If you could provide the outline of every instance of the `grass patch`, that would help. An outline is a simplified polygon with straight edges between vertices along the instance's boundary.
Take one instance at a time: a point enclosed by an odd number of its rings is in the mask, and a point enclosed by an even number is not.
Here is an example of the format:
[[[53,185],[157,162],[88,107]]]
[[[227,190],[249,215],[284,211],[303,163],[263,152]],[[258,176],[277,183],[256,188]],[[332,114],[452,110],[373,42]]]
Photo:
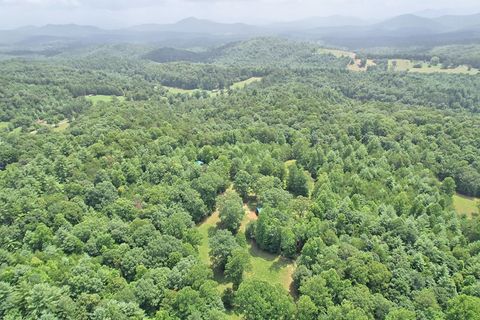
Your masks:
[[[234,89],[242,89],[251,84],[255,82],[261,81],[263,79],[260,77],[251,77],[251,78],[241,81],[235,83],[229,88]]]
[[[214,90],[208,91],[210,90],[194,89],[187,89],[177,88],[173,87],[163,86],[168,92],[168,93],[176,95],[177,94],[186,94],[190,95],[204,93],[205,91],[208,95],[209,96],[215,96],[219,94],[220,92],[220,90]]]
[[[0,130],[3,130],[8,128],[9,124],[9,122],[0,122]]]
[[[321,48],[318,51],[318,53],[323,54],[331,54],[338,58],[344,57],[348,57],[354,59],[355,59],[356,55],[354,52],[337,49]]]
[[[210,96],[215,96],[219,94],[222,90],[217,90],[219,89],[213,90],[191,89],[185,89],[173,87],[166,86],[162,86],[171,94],[187,94],[192,95],[196,93],[201,93],[206,92]],[[248,85],[249,85],[255,82],[261,81],[263,79],[260,77],[251,77],[251,78],[241,81],[235,83],[230,86],[230,89],[242,89]]]
[[[200,92],[202,90],[196,89],[185,89],[172,87],[164,86],[164,88],[168,90],[169,93],[174,94],[192,94],[196,92]]]
[[[457,194],[453,196],[453,204],[455,209],[458,214],[462,215],[464,214],[470,217],[474,214],[476,214],[480,213],[479,209],[480,199],[471,197],[464,196],[459,194]]]
[[[211,263],[209,255],[209,235],[211,231],[216,229],[218,221],[220,221],[218,212],[215,212],[202,223],[198,227],[197,229],[202,237],[201,243],[199,247],[199,256],[201,261],[208,265],[212,264]]]
[[[388,62],[388,70],[391,71],[405,72],[420,73],[436,73],[459,74],[477,75],[480,71],[474,68],[469,68],[465,65],[459,66],[455,68],[442,69],[441,65],[433,66],[427,62],[421,61],[414,61],[406,59],[390,59]],[[418,66],[415,68],[416,64]]]
[[[112,102],[115,97],[119,100],[121,101],[125,101],[125,97],[121,96],[117,96],[101,95],[88,95],[90,96],[85,96],[85,98],[93,103],[93,105],[97,105],[95,104],[102,102],[108,103]]]
[[[246,278],[253,278],[268,281],[269,283],[282,285],[286,290],[290,290],[292,282],[292,276],[294,269],[294,263],[290,260],[284,258],[278,255],[270,254],[260,249],[252,240],[248,245],[247,249],[251,256],[251,263],[252,267],[250,271],[246,274]],[[209,254],[209,234],[217,228],[217,224],[220,220],[217,211],[197,227],[202,239],[199,248],[199,259],[207,265],[211,265]],[[244,207],[246,212],[240,228],[240,232],[244,232],[247,224],[251,221],[257,219],[255,212],[246,205]],[[222,291],[227,287],[232,285],[224,280],[223,275],[215,274],[215,279],[219,284],[219,290]]]
[[[367,60],[366,64],[362,67],[361,64],[361,59],[355,59],[353,64],[348,65],[347,68],[348,70],[358,72],[363,72],[367,71],[368,67],[373,66],[377,65],[376,64],[372,59],[367,59]]]
[[[64,120],[60,122],[53,128],[54,133],[55,132],[62,132],[69,128],[70,124],[68,120]]]

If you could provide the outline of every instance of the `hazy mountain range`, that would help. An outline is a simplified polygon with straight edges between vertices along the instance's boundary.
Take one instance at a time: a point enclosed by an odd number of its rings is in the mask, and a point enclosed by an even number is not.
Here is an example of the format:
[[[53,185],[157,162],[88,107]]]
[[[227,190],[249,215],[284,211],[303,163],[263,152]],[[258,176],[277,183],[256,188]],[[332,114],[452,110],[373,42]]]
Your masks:
[[[11,30],[0,30],[0,46],[7,48],[49,48],[61,45],[132,42],[133,43],[169,43],[180,46],[184,43],[216,44],[227,41],[236,40],[257,36],[280,36],[321,41],[331,44],[354,48],[362,47],[413,44],[431,44],[476,42],[480,41],[480,14],[459,16],[451,15],[430,18],[418,15],[408,14],[394,17],[385,21],[375,22],[365,21],[358,18],[343,16],[317,17],[295,21],[278,23],[261,26],[238,23],[220,23],[212,21],[193,18],[188,18],[173,24],[149,24],[114,30],[101,29],[93,26],[69,25],[49,25],[38,27],[29,26]]]

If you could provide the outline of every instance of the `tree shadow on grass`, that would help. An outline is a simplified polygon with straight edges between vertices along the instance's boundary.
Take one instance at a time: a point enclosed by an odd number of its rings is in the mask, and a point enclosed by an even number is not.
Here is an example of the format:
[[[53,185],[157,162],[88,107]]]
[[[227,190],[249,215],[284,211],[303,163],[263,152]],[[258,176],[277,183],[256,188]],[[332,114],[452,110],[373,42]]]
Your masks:
[[[270,267],[269,269],[272,271],[277,272],[281,269],[288,267],[292,262],[289,260],[283,257],[279,257],[278,260],[274,261],[274,262]]]
[[[249,241],[250,249],[249,247],[249,252],[252,257],[256,257],[261,258],[268,261],[273,261],[277,259],[278,257],[279,256],[266,252],[259,248],[255,241],[251,240]]]

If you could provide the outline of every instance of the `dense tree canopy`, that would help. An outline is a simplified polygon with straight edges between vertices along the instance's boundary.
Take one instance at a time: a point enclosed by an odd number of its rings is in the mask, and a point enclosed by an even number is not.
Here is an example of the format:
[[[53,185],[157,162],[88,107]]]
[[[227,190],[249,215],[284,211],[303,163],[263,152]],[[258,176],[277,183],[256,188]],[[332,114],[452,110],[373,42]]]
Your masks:
[[[0,291],[0,319],[226,319],[233,311],[249,319],[478,319],[480,303],[480,216],[457,215],[451,202],[455,193],[480,197],[479,76],[441,74],[433,75],[390,73],[379,68],[357,73],[345,70],[346,59],[317,53],[317,46],[272,39],[257,39],[227,46],[213,61],[190,64],[182,62],[160,64],[134,57],[99,54],[36,60],[9,60],[0,62]],[[246,234],[260,250],[296,261],[291,292],[252,276]],[[241,88],[200,93],[173,93],[161,87],[172,79],[179,88],[218,89],[254,75],[264,78]],[[196,225],[218,210],[220,224],[209,236],[209,265],[201,259],[202,236]],[[260,209],[249,226],[241,226],[245,217],[244,203]],[[88,94],[124,97],[97,101]],[[68,119],[68,127],[51,126]],[[205,84],[204,77],[218,84]]]

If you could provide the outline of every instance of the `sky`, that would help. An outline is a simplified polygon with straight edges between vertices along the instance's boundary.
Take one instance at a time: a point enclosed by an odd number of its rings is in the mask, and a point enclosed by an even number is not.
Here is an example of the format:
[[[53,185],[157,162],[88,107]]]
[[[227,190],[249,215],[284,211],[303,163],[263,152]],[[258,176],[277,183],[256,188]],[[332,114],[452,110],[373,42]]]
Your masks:
[[[71,23],[87,25],[94,25],[109,28],[114,28],[149,23],[170,23],[192,16],[223,22],[242,22],[260,24],[281,21],[288,21],[315,16],[345,15],[377,20],[405,13],[416,13],[428,10],[429,14],[440,14],[444,13],[461,14],[480,13],[480,0],[474,0],[0,0],[0,29],[6,29],[28,25],[67,24]]]

